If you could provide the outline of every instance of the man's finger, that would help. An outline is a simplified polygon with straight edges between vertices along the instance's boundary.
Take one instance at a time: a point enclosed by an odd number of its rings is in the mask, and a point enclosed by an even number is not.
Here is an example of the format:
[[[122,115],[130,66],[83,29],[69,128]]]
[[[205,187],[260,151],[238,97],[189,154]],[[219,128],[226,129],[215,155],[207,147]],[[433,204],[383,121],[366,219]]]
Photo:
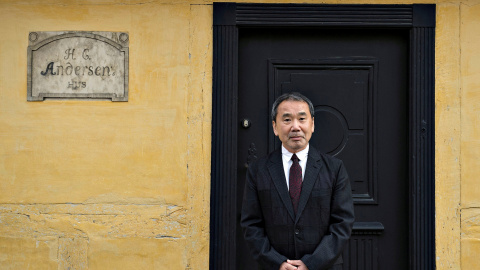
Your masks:
[[[296,270],[297,268],[297,267],[289,263],[288,264],[288,259],[287,262],[283,262],[281,266],[280,265],[280,270]]]
[[[287,260],[287,263],[292,264],[290,265],[298,266],[302,264],[302,261],[300,260]]]
[[[295,266],[297,270],[298,269],[306,269],[308,270],[308,267],[302,262],[304,261],[298,260],[287,260],[287,264],[288,263]]]

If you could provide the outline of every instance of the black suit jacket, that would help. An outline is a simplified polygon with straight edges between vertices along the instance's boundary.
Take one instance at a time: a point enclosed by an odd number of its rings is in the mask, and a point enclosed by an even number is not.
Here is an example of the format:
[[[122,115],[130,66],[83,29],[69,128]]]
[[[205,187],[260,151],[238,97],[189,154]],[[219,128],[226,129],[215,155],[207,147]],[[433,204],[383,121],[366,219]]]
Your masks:
[[[340,160],[320,153],[310,146],[306,168],[297,212],[295,216],[288,190],[280,150],[276,150],[266,157],[258,160],[249,166],[246,181],[242,208],[241,223],[245,238],[255,259],[261,264],[264,269],[273,269],[278,270],[280,265],[288,259],[301,259],[310,270],[325,269],[336,269],[342,262],[341,254],[344,246],[350,237],[354,219],[353,204],[350,185],[347,173],[343,164]]]

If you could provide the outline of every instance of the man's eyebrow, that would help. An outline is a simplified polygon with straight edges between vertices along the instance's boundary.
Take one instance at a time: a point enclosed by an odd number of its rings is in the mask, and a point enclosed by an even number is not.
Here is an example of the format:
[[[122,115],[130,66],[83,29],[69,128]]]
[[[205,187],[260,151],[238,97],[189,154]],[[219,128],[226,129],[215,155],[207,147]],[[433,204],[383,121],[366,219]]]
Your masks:
[[[287,112],[288,113],[284,113],[282,116],[283,118],[288,117],[292,117],[292,114]],[[308,113],[301,111],[303,112],[299,112],[298,115],[301,116],[306,116],[307,114]]]

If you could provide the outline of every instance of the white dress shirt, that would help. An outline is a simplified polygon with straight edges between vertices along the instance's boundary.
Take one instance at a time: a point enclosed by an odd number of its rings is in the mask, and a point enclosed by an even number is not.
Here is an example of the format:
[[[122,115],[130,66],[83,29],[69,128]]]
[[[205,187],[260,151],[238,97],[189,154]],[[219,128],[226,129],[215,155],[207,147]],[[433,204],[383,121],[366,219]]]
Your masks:
[[[289,178],[290,168],[293,163],[294,162],[290,159],[293,155],[294,154],[290,152],[282,145],[282,158],[286,181],[287,186],[289,189]],[[302,170],[302,182],[304,177],[308,155],[309,148],[309,144],[308,143],[305,149],[301,151],[296,153],[297,156],[299,160],[299,165],[301,166]]]

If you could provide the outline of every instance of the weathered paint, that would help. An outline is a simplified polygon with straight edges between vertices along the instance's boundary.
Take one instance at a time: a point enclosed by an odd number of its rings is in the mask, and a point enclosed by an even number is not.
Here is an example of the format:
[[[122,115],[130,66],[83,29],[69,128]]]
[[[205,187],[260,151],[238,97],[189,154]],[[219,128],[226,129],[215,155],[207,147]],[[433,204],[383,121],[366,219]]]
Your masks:
[[[436,86],[435,103],[435,128],[436,182],[436,260],[437,269],[460,269],[460,149],[460,135],[461,131],[460,120],[460,111],[461,107],[460,96],[460,32],[460,16],[458,3],[447,3],[437,5],[437,16],[435,57],[436,67],[435,82]]]
[[[168,265],[170,269],[208,269],[209,233],[210,163],[212,71],[212,1],[81,0],[77,1],[58,0],[0,0],[0,142],[0,269],[158,269]],[[437,3],[436,56],[436,255],[437,269],[479,269],[476,256],[480,251],[480,190],[476,177],[480,172],[477,160],[480,150],[479,107],[480,37],[478,33],[480,0],[425,1],[415,1],[415,3]],[[26,102],[26,52],[29,31],[127,31],[130,36],[129,102],[123,103],[107,101],[50,100],[39,102]],[[306,0],[268,0],[255,2],[278,3],[294,2],[311,3],[410,4],[414,1],[380,0]]]
[[[0,5],[0,58],[0,161],[0,269],[159,269],[167,266],[171,269],[206,269],[208,265],[209,190],[211,105],[211,5],[192,5],[188,3],[112,1],[43,1],[26,1],[22,2],[2,1]],[[109,101],[49,100],[41,102],[26,102],[26,49],[29,31],[61,31],[65,30],[94,31],[98,29],[130,32],[130,40],[130,97],[127,103],[113,103]]]
[[[480,254],[480,186],[478,180],[480,169],[478,162],[480,151],[480,52],[478,49],[480,45],[480,37],[478,34],[480,23],[480,2],[476,1],[471,1],[460,4],[460,44],[461,54],[460,58],[461,86],[461,156],[461,175],[460,179],[461,187],[461,269],[480,269],[478,254]]]

